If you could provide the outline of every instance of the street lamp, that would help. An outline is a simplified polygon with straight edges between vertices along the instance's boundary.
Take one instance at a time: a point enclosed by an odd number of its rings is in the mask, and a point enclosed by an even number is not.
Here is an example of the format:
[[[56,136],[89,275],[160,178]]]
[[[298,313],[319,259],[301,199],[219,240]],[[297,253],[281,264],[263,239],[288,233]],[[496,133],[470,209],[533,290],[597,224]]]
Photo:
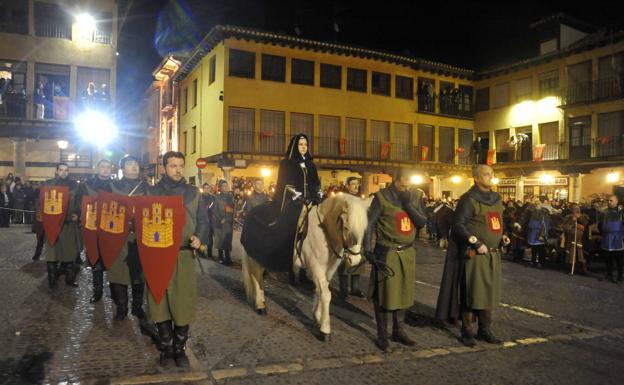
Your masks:
[[[114,122],[104,113],[94,110],[87,110],[81,114],[75,119],[74,124],[76,129],[82,138],[86,141],[101,147],[106,145],[115,139],[118,133],[118,129]]]
[[[457,184],[461,182],[461,177],[457,175],[451,177],[451,181],[453,184]]]
[[[57,143],[58,148],[61,150],[66,150],[68,147],[68,141],[64,140],[58,140]]]
[[[607,183],[615,183],[619,182],[620,176],[618,172],[612,172],[608,174],[607,173],[606,179]]]
[[[412,175],[410,179],[411,183],[417,185],[419,185],[423,183],[423,177],[420,175]]]
[[[82,13],[76,16],[76,28],[78,37],[83,40],[91,40],[96,27],[96,22],[94,18],[90,14],[86,13]]]
[[[266,178],[270,176],[271,174],[271,170],[268,168],[262,168],[260,171],[262,177]]]
[[[493,185],[497,185],[499,182],[500,181],[499,178],[495,177],[493,177],[491,181]]]

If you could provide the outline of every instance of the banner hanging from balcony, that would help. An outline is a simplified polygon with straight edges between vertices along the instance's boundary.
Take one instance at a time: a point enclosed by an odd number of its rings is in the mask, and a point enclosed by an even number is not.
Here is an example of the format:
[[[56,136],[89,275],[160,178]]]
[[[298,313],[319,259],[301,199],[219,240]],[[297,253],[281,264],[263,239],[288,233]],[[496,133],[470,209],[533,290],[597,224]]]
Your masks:
[[[386,142],[381,144],[380,158],[383,160],[388,158],[390,154],[391,144],[390,142]]]
[[[54,119],[59,120],[66,120],[70,119],[71,99],[66,97],[53,96],[53,115]]]
[[[65,218],[66,220],[70,197],[69,187],[65,186],[43,185],[40,190],[41,221],[45,231],[46,237],[50,245],[54,246],[62,229]]]
[[[124,196],[103,191],[98,193],[98,212],[99,223],[97,230],[98,243],[100,255],[105,266],[108,270],[112,266],[118,257],[128,237],[129,231],[129,227],[128,223],[132,216],[132,208],[131,198]]]
[[[269,131],[261,131],[260,134],[260,139],[262,140],[273,136],[273,132]]]
[[[421,160],[424,161],[428,161],[429,159],[429,146],[421,146]]]
[[[538,144],[534,146],[533,153],[533,161],[538,162],[543,161],[544,157],[545,144]]]
[[[462,147],[457,147],[459,148],[456,148],[455,152],[459,155],[463,154],[465,151],[466,150]]]
[[[490,166],[494,164],[494,159],[496,152],[496,150],[494,149],[488,149],[486,161],[486,163],[489,167]]]
[[[599,137],[597,138],[597,142],[601,145],[608,145],[611,141],[611,137],[609,136],[605,136],[603,137]]]
[[[347,138],[340,138],[339,143],[339,154],[342,156],[346,155]]]
[[[140,260],[149,290],[157,303],[161,302],[176,267],[176,263],[182,246],[188,246],[188,244],[182,245],[182,234],[186,221],[186,211],[183,203],[182,196],[142,196],[133,198],[135,231]],[[183,241],[188,242],[189,238]]]

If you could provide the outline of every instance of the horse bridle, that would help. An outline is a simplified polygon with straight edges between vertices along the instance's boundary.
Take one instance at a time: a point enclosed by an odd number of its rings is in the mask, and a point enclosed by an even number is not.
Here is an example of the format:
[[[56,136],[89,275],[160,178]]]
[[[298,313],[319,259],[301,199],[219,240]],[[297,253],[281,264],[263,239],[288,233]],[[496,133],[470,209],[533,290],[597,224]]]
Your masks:
[[[355,256],[361,254],[361,247],[359,252],[354,252],[350,247],[345,244],[346,243],[344,235],[344,223],[341,227],[341,236],[343,244],[342,245],[342,255],[335,250],[333,246],[330,248],[336,257],[341,260],[345,259],[348,255]],[[322,223],[318,207],[317,208],[316,214],[319,224],[319,228],[320,226],[327,238],[327,234],[321,223]]]

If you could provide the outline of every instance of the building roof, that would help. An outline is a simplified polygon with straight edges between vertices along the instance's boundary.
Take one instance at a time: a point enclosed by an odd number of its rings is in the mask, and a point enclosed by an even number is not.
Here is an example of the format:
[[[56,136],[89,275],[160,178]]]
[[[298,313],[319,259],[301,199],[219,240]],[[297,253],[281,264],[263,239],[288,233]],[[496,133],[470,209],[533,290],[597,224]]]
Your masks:
[[[225,25],[214,26],[210,31],[193,51],[188,59],[184,61],[182,67],[175,77],[178,81],[184,79],[195,67],[214,47],[227,38],[234,38],[278,45],[332,53],[341,55],[357,57],[393,63],[424,71],[461,78],[471,79],[475,76],[475,71],[425,59],[395,54],[379,50],[368,49],[346,44],[317,41],[288,35],[244,27]]]

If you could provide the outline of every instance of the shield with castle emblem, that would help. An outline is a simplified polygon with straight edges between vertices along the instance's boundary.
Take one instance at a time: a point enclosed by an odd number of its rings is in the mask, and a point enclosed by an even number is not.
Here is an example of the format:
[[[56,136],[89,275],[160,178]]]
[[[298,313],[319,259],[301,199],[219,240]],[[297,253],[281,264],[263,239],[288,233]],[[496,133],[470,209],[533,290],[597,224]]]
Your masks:
[[[81,207],[81,213],[82,233],[85,249],[90,262],[92,266],[95,265],[100,257],[99,253],[97,240],[98,210],[98,199],[97,195],[91,196],[85,195],[82,200]]]
[[[146,281],[152,295],[157,303],[160,303],[166,291],[176,266],[182,240],[182,232],[186,222],[186,213],[182,196],[140,196],[134,198],[134,219],[138,250],[141,263]]]
[[[98,193],[98,220],[97,233],[99,252],[106,269],[110,268],[118,257],[127,239],[129,231],[129,226],[128,222],[132,219],[132,207],[131,198],[124,196],[103,191]]]
[[[40,197],[41,219],[48,242],[53,246],[55,245],[66,218],[69,205],[70,194],[68,186],[61,186],[45,185],[40,188]]]

